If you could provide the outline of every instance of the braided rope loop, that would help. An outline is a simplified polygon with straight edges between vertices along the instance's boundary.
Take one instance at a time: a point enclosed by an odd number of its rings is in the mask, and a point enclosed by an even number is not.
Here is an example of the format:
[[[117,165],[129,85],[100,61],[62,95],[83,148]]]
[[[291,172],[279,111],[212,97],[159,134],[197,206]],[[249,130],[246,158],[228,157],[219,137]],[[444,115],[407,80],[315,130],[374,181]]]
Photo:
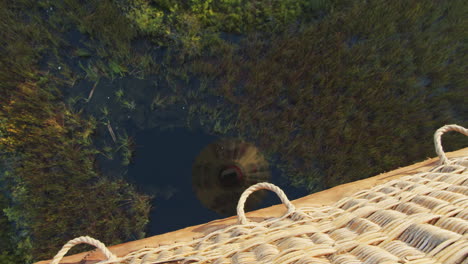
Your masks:
[[[449,125],[446,125],[438,129],[434,134],[434,143],[436,152],[439,158],[443,164],[447,165],[451,164],[446,156],[441,143],[441,136],[445,133],[449,131],[456,131],[465,135],[468,136],[468,129],[465,128],[461,126],[453,124]]]
[[[50,264],[59,264],[59,263],[65,255],[73,246],[84,243],[94,246],[99,249],[100,249],[107,259],[108,260],[112,260],[118,258],[113,254],[111,253],[103,243],[99,241],[88,236],[82,236],[71,240],[63,246],[61,250],[57,253]]]
[[[249,195],[256,191],[260,190],[265,189],[275,192],[278,196],[284,205],[287,207],[288,211],[286,214],[292,213],[296,210],[293,204],[289,200],[283,191],[278,187],[270,183],[264,182],[262,183],[258,183],[249,187],[244,191],[239,200],[237,207],[238,223],[247,225],[248,221],[245,215],[244,208],[245,203]]]

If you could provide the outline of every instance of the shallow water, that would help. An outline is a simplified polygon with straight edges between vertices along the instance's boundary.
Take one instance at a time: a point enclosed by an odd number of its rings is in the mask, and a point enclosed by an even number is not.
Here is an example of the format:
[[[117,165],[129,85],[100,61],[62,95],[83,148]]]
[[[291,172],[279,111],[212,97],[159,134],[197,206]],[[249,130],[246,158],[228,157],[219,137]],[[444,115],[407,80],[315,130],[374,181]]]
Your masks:
[[[150,110],[151,101],[155,95],[159,94],[163,97],[171,93],[168,87],[158,86],[155,79],[142,80],[133,78],[121,78],[113,80],[101,79],[97,84],[90,100],[80,99],[76,105],[76,109],[84,109],[83,113],[94,116],[98,119],[97,131],[94,141],[97,146],[111,146],[118,149],[121,143],[118,139],[125,134],[131,137],[135,144],[132,157],[129,166],[123,166],[120,152],[116,152],[111,160],[99,154],[97,164],[102,174],[108,177],[123,177],[136,186],[139,191],[154,196],[150,218],[150,222],[147,228],[147,236],[159,234],[226,217],[228,215],[221,215],[203,205],[196,196],[192,182],[192,166],[197,156],[208,145],[223,137],[237,137],[231,134],[214,136],[206,133],[202,126],[194,124],[191,128],[187,127],[187,109],[189,105],[177,101],[158,109]],[[309,194],[304,188],[293,188],[275,167],[273,162],[269,161],[270,182],[280,186],[292,200]],[[94,84],[86,81],[81,81],[74,87],[64,92],[68,98],[74,97],[87,98]],[[280,203],[279,199],[272,193],[268,193],[256,208],[261,208]],[[115,93],[122,90],[126,100],[135,102],[136,106],[134,110],[123,107],[121,102]],[[117,137],[117,142],[113,142],[110,132],[107,126],[108,121]],[[222,104],[215,98],[204,98],[211,104]],[[104,106],[108,111],[107,116],[103,112]],[[231,203],[236,204],[238,197]]]
[[[140,131],[136,135],[136,150],[134,159],[128,170],[127,178],[141,190],[154,195],[153,207],[147,232],[147,236],[159,234],[180,229],[185,227],[204,223],[209,221],[226,217],[206,208],[197,198],[192,185],[192,166],[195,159],[202,149],[218,138],[199,131],[193,131],[183,128],[177,128],[165,131],[154,129]],[[281,187],[291,200],[307,195],[306,189],[300,189],[289,186],[274,167],[270,165],[271,173],[271,182]],[[258,208],[274,205],[281,201],[272,193],[268,194]]]

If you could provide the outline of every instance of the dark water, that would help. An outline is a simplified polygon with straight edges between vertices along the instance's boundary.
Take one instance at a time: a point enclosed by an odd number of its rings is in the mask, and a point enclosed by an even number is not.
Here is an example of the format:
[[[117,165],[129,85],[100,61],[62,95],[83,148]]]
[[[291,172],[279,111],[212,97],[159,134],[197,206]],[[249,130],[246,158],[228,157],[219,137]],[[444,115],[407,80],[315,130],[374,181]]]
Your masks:
[[[134,155],[129,166],[122,166],[118,153],[111,160],[103,156],[98,156],[98,163],[102,173],[110,177],[121,175],[136,186],[139,191],[149,194],[154,195],[150,217],[150,222],[147,229],[147,236],[164,233],[226,217],[206,207],[198,200],[192,185],[192,166],[196,158],[205,147],[221,138],[207,134],[198,125],[191,129],[185,126],[187,115],[187,105],[176,102],[161,109],[150,110],[150,102],[156,93],[164,95],[170,94],[167,87],[155,87],[154,81],[128,78],[120,78],[112,81],[101,79],[94,92],[92,99],[87,102],[83,99],[78,102],[77,107],[84,110],[84,113],[94,116],[100,121],[98,125],[98,137],[95,142],[100,148],[104,144],[112,146],[118,146],[120,142],[113,142],[105,123],[109,121],[117,137],[127,133],[135,142]],[[271,177],[270,182],[280,187],[291,200],[299,198],[308,194],[306,190],[292,187],[269,160]],[[69,97],[76,96],[86,99],[93,86],[93,82],[81,82],[73,88],[63,92]],[[137,106],[135,110],[125,109],[115,95],[118,90],[124,91],[124,98],[129,101],[134,101]],[[274,193],[268,192],[258,209],[281,203]],[[102,110],[105,106],[108,110],[108,116],[104,116]]]
[[[171,231],[225,217],[203,206],[196,196],[192,186],[192,165],[195,159],[202,149],[217,139],[200,131],[192,131],[182,128],[178,128],[165,131],[161,131],[157,129],[143,130],[135,135],[137,147],[134,159],[128,170],[128,179],[144,191],[155,195],[147,236],[159,234]],[[274,167],[270,165],[272,175],[271,182],[281,187],[291,200],[308,194],[304,189],[299,189],[289,186]],[[270,206],[280,202],[274,193],[269,193],[258,208]]]

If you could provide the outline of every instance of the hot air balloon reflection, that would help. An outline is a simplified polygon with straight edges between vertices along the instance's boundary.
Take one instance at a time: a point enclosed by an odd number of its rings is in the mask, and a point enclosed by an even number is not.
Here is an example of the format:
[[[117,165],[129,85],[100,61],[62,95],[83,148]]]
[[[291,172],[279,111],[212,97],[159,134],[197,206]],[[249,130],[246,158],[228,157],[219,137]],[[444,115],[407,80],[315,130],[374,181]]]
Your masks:
[[[236,139],[222,139],[211,144],[204,148],[198,156],[195,161],[192,168],[193,186],[197,196],[204,206],[222,215],[228,216],[236,214],[236,208],[238,200],[243,191],[252,185],[261,182],[267,182],[270,178],[269,166],[263,156],[256,147],[249,143]],[[247,200],[245,209],[250,210],[260,203],[267,193],[260,191],[252,194]]]

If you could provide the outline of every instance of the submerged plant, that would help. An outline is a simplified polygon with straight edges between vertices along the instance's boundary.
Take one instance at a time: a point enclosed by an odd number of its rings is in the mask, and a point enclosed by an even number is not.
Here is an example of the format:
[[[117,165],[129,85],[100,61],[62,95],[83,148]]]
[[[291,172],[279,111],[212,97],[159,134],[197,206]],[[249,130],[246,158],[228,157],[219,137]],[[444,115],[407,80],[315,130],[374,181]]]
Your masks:
[[[109,108],[108,110],[107,106],[104,106],[100,109],[102,114],[103,114],[103,118],[108,118],[109,114]]]
[[[136,105],[135,101],[132,100],[132,101],[123,100],[122,102],[122,106],[127,109],[131,111],[132,111],[136,109]]]
[[[76,56],[84,58],[88,58],[92,56],[92,54],[89,50],[81,48],[80,48],[75,51]]]
[[[156,107],[163,108],[167,105],[165,103],[166,99],[159,94],[155,95],[157,96],[154,96],[150,106],[151,110],[154,110]]]
[[[114,80],[116,75],[122,77],[124,76],[127,71],[127,69],[116,62],[114,61],[110,61],[108,65],[110,76],[112,81],[113,80]]]
[[[115,93],[116,98],[118,101],[122,99],[124,94],[124,92],[122,88],[119,88]]]
[[[110,160],[113,160],[114,156],[114,148],[110,146],[106,145],[105,145],[99,153],[105,157]]]
[[[122,165],[126,166],[129,165],[131,161],[134,154],[136,145],[135,144],[134,139],[124,132],[124,133],[118,136],[118,146],[116,150],[120,152],[122,156]]]
[[[94,66],[90,63],[88,62],[87,66],[83,66],[83,65],[80,60],[79,63],[79,67],[86,73],[85,78],[87,78],[92,81],[98,81],[100,74],[96,66]]]

